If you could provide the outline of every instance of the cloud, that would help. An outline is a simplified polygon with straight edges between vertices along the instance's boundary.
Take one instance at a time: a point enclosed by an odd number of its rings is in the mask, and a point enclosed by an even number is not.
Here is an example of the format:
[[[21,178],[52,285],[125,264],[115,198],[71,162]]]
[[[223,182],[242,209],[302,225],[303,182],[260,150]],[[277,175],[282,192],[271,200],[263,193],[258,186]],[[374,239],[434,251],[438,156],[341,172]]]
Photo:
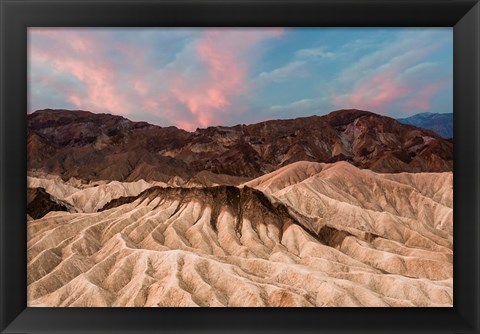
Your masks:
[[[228,112],[237,113],[242,111],[238,105],[233,105],[234,97],[247,93],[249,86],[247,75],[249,68],[250,53],[255,45],[263,40],[277,35],[278,31],[267,31],[257,32],[249,30],[226,31],[219,29],[206,31],[197,43],[196,50],[199,58],[206,67],[206,75],[197,85],[198,90],[190,91],[179,96],[184,100],[193,114],[201,113],[199,120],[201,126],[206,126],[215,121],[220,122],[227,118],[223,115]]]
[[[75,107],[102,112],[108,111],[126,115],[131,107],[131,103],[115,83],[119,81],[115,65],[102,51],[104,50],[105,35],[101,31],[94,37],[81,30],[76,29],[61,31],[54,29],[39,29],[34,31],[31,40],[30,54],[31,70],[34,74],[38,69],[47,69],[50,73],[41,77],[34,75],[31,80],[34,82],[40,80],[49,85],[49,89],[63,94],[66,103]],[[60,86],[61,82],[66,84],[67,80],[55,81],[57,77],[69,78],[71,84]],[[30,97],[34,99],[38,97],[34,95]]]
[[[400,32],[387,32],[371,34],[361,39],[352,39],[330,51],[323,47],[297,50],[292,61],[277,69],[263,74],[258,78],[270,79],[268,83],[285,82],[296,77],[294,68],[308,69],[308,81],[299,81],[303,91],[310,89],[309,93],[304,93],[302,97],[279,95],[278,99],[286,101],[282,104],[278,103],[268,108],[268,113],[273,117],[296,117],[301,115],[322,114],[335,109],[350,108],[364,109],[394,117],[407,116],[422,111],[445,112],[451,110],[452,78],[452,67],[447,58],[438,57],[438,50],[447,51],[452,45],[451,34],[446,34],[444,30],[432,29],[413,30],[407,29]],[[326,60],[335,61],[334,66],[337,70],[330,71],[330,65]],[[315,64],[321,64],[322,77],[319,76],[319,68]],[[289,93],[285,90],[278,90],[282,93]],[[367,53],[367,49],[374,50]]]
[[[362,39],[354,38],[342,45],[326,41],[324,46],[295,49],[289,45],[305,45],[297,42],[289,44],[292,34],[284,34],[284,29],[270,28],[153,28],[105,29],[83,28],[30,28],[29,33],[29,111],[44,108],[80,109],[120,114],[133,120],[143,120],[164,126],[173,125],[189,130],[219,124],[248,123],[254,120],[281,117],[294,117],[323,112],[337,108],[359,108],[392,115],[400,115],[442,107],[450,102],[452,79],[451,66],[441,57],[435,57],[436,51],[451,45],[451,38],[432,29],[368,35]],[[287,56],[287,60],[277,68],[264,70],[269,60],[280,61]],[[348,48],[355,49],[357,53],[348,52]],[[306,43],[313,46],[312,39]],[[322,45],[316,38],[316,45]]]
[[[433,102],[433,98],[444,88],[448,87],[449,80],[443,80],[438,82],[434,82],[425,86],[421,87],[417,93],[410,99],[406,102],[406,106],[409,110],[420,111],[430,111],[432,107]]]
[[[365,52],[369,50],[377,50],[385,47],[386,43],[381,40],[381,33],[371,33],[371,32],[367,35],[363,35],[363,37],[349,40],[341,45],[337,51],[337,54],[346,55],[352,55],[354,56],[360,52]]]
[[[284,82],[285,81],[293,79],[291,78],[305,77],[308,75],[307,66],[307,61],[299,61],[295,60],[283,66],[268,72],[261,72],[258,76],[256,81],[260,84],[264,84]]]
[[[274,83],[280,83],[299,78],[307,78],[311,73],[310,69],[313,62],[328,59],[334,59],[336,54],[334,52],[328,51],[323,47],[319,47],[317,48],[308,48],[297,50],[290,61],[284,65],[270,71],[266,71],[262,72],[257,76],[256,81],[257,85],[263,86]]]
[[[247,111],[245,105],[238,101],[248,94],[252,86],[249,74],[252,57],[256,57],[256,47],[263,41],[280,36],[283,31],[278,29],[264,29],[257,31],[250,29],[209,29],[202,34],[190,45],[182,51],[168,67],[169,88],[163,93],[168,105],[174,106],[180,104],[186,108],[192,120],[182,119],[183,127],[190,129],[228,122],[235,115],[241,114]]]
[[[36,86],[30,89],[30,105],[37,108],[41,102],[49,102],[41,96],[52,91],[65,94],[63,101],[56,99],[62,106],[43,106],[48,107],[71,107],[99,112],[107,112],[124,115],[135,119],[147,119],[163,125],[173,124],[191,130],[198,126],[203,127],[228,120],[228,112],[243,113],[242,107],[234,102],[251,89],[249,76],[250,62],[256,55],[255,47],[264,41],[281,35],[284,30],[275,28],[257,29],[206,29],[176,30],[154,34],[150,31],[131,31],[119,33],[114,30],[70,29],[56,29],[36,28],[30,30],[30,84]],[[54,84],[56,77],[68,78],[76,82],[60,89],[58,83]],[[176,33],[179,39],[172,38]]]
[[[301,49],[295,52],[295,56],[298,58],[309,59],[319,59],[317,58],[331,59],[335,58],[336,54],[336,53],[330,51],[326,51],[325,48],[307,48],[305,49]]]
[[[357,62],[344,70],[340,75],[336,84],[332,89],[332,104],[337,108],[353,108],[364,109],[393,116],[405,116],[416,112],[429,110],[436,95],[443,89],[448,86],[448,82],[452,80],[451,72],[441,66],[441,64],[428,62],[427,58],[449,42],[449,39],[441,38],[434,32],[429,31],[416,34],[401,34],[398,39],[378,50],[363,57]]]

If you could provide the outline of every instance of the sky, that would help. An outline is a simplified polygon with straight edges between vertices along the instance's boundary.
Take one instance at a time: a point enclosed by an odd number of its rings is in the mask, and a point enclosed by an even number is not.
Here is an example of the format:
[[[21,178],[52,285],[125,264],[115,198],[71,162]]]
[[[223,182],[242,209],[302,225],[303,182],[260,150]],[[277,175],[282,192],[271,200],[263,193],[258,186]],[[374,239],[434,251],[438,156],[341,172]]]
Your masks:
[[[29,41],[28,96],[28,112],[46,108],[83,110],[120,115],[135,121],[145,121],[162,126],[172,125],[191,131],[197,128],[220,125],[249,124],[271,119],[284,119],[315,115],[323,115],[338,109],[361,109],[396,118],[407,117],[420,112],[453,113],[453,28],[30,28],[28,32]]]

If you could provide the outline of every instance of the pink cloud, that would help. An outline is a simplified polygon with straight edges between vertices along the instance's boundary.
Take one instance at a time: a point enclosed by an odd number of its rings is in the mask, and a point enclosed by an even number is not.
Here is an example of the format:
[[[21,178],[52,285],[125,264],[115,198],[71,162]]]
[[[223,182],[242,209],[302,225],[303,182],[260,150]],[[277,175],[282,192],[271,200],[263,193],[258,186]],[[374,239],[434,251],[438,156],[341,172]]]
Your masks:
[[[30,53],[30,60],[34,66],[47,66],[57,74],[71,76],[83,84],[85,89],[73,91],[70,87],[65,99],[73,104],[76,108],[102,112],[106,111],[121,114],[128,114],[129,105],[115,85],[116,80],[118,80],[114,65],[102,52],[104,48],[100,35],[95,38],[85,35],[79,30],[59,32],[40,29],[38,33],[40,37],[44,38],[43,43],[33,44]],[[37,30],[33,34],[37,38]]]
[[[392,106],[397,103],[401,103],[403,106],[402,114],[407,115],[420,111],[429,111],[432,107],[432,102],[438,92],[448,85],[448,80],[443,80],[425,85],[417,81],[411,81],[402,79],[400,73],[400,69],[391,70],[381,71],[367,80],[362,81],[354,87],[352,91],[344,95],[333,95],[332,100],[334,105],[341,108],[349,107],[373,111],[379,113],[388,114],[394,112]]]
[[[251,62],[256,58],[256,46],[263,41],[280,36],[284,30],[275,28],[267,29],[207,29],[187,44],[170,64],[159,66],[147,58],[148,48],[140,48],[111,39],[107,32],[100,30],[96,31],[77,29],[31,29],[31,36],[34,41],[31,45],[30,62],[34,68],[46,68],[54,76],[75,78],[81,87],[70,84],[67,90],[49,85],[55,92],[65,94],[64,99],[76,108],[100,112],[109,112],[135,118],[145,118],[139,114],[144,113],[152,119],[163,120],[189,130],[225,122],[231,113],[240,113],[245,110],[238,101],[250,91],[252,85],[248,77]]]
[[[280,29],[248,30],[215,29],[204,32],[195,45],[195,51],[201,63],[205,68],[205,72],[197,77],[188,79],[183,76],[178,76],[173,80],[172,91],[180,102],[185,105],[201,127],[221,123],[227,120],[230,113],[240,113],[244,110],[241,105],[235,103],[235,98],[247,94],[252,85],[248,78],[249,64],[253,56],[252,51],[256,45],[264,40],[280,36],[284,32]]]
[[[360,109],[374,110],[376,111],[384,109],[386,105],[409,94],[411,90],[402,83],[395,80],[396,70],[388,70],[386,71],[380,72],[368,80],[366,80],[355,86],[353,90],[347,95],[333,97],[333,103],[336,105],[346,105],[353,106]]]
[[[418,92],[412,99],[408,101],[407,106],[412,109],[416,110],[427,111],[432,108],[432,101],[435,95],[441,90],[448,86],[448,80],[441,80],[443,81],[436,82],[421,88]]]

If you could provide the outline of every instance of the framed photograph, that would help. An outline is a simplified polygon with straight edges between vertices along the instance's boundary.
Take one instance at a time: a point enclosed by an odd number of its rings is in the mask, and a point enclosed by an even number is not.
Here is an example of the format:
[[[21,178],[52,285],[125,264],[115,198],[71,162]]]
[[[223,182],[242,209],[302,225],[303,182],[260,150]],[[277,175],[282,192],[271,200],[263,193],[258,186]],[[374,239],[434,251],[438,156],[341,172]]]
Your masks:
[[[479,333],[479,246],[480,4],[476,1],[139,1],[7,1],[1,1],[1,129],[0,210],[1,242],[0,329],[1,333],[93,332],[392,332]]]

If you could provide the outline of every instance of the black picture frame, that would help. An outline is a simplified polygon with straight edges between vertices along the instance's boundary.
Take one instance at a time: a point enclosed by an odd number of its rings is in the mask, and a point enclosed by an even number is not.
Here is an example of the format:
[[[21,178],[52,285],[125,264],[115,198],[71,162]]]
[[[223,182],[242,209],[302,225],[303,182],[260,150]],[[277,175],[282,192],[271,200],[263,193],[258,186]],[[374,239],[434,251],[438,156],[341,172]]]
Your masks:
[[[378,332],[403,333],[480,333],[479,307],[480,217],[480,157],[479,152],[480,134],[480,4],[474,0],[355,0],[319,1],[269,0],[245,1],[186,0],[168,1],[128,0],[112,1],[0,0],[1,47],[0,180],[0,266],[0,333],[74,333],[210,332],[272,332],[373,333]],[[282,26],[372,26],[453,27],[454,32],[454,307],[447,308],[190,308],[26,308],[26,121],[27,99],[27,28],[33,26],[66,27],[97,26],[101,27],[124,26]]]

